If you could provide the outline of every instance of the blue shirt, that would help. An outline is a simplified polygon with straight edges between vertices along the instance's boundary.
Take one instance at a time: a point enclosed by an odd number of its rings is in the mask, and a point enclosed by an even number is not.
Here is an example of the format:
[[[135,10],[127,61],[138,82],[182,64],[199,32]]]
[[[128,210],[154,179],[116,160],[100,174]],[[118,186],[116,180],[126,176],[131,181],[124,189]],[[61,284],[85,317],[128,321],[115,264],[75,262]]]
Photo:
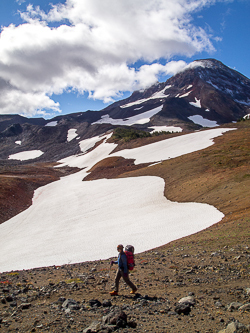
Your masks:
[[[113,263],[118,264],[119,269],[123,271],[124,273],[128,273],[127,258],[126,254],[123,252],[118,254],[118,260]]]

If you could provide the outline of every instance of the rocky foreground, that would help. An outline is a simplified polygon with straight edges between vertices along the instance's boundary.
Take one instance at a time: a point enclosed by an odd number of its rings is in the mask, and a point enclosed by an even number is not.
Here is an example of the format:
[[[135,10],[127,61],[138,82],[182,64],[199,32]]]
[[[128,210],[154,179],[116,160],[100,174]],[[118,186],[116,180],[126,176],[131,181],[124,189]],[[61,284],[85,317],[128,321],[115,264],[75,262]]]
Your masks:
[[[32,270],[4,273],[0,274],[0,332],[158,332],[250,332],[250,250],[247,243],[232,247],[219,245],[211,252],[211,246],[204,250],[204,244],[195,241],[196,234],[186,239],[180,240],[158,249],[136,255],[136,267],[131,275],[131,279],[139,288],[135,295],[130,295],[128,288],[121,282],[119,296],[109,296],[115,275],[115,267],[110,271],[109,260],[102,260],[58,267],[37,268]],[[213,227],[205,232],[213,231]]]

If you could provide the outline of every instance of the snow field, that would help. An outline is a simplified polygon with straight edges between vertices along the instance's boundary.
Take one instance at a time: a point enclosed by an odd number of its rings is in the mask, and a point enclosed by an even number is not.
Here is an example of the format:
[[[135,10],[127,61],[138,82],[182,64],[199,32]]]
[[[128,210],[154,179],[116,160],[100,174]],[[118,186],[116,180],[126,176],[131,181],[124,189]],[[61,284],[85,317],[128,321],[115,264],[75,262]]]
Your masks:
[[[95,137],[94,137],[80,141],[79,143],[81,151],[84,153],[88,150],[94,147],[96,143],[102,140],[105,136],[101,137],[102,136],[97,136]]]
[[[201,108],[201,101],[199,100],[195,97],[195,102],[189,102],[189,104],[194,106],[198,108]]]
[[[204,118],[200,115],[193,115],[195,116],[191,116],[187,118],[190,119],[192,121],[196,124],[200,125],[204,127],[214,127],[219,126],[216,121],[212,121],[208,119]]]
[[[133,244],[137,252],[141,252],[198,231],[222,219],[223,214],[213,207],[205,204],[185,203],[172,203],[163,196],[164,182],[160,177],[144,177],[109,180],[104,179],[88,182],[81,182],[83,171],[81,175],[66,177],[62,179],[37,190],[33,205],[28,209],[7,222],[1,225],[1,250],[0,271],[18,270],[51,265],[56,265],[108,258],[116,254],[116,247],[118,243]]]
[[[44,126],[50,127],[54,127],[57,126],[58,122],[59,121],[52,121],[48,123]]]
[[[152,99],[157,99],[166,98],[170,95],[165,95],[165,91],[171,87],[171,85],[166,86],[163,90],[162,90],[153,94],[153,95],[148,98],[143,99],[135,101],[136,102],[131,102],[124,105],[119,106],[122,108],[125,108],[140,104],[144,102],[148,101]]]
[[[213,144],[212,139],[231,129],[213,129],[173,138],[135,149],[121,151],[110,155],[116,145],[105,142],[111,134],[96,148],[88,153],[70,157],[63,160],[61,166],[66,165],[77,166],[84,169],[76,173],[37,189],[34,194],[32,206],[18,215],[0,225],[0,271],[18,270],[51,265],[56,265],[108,258],[116,254],[116,247],[119,243],[135,245],[136,252],[144,251],[167,243],[175,239],[192,234],[220,221],[223,217],[222,213],[212,206],[206,204],[169,202],[164,196],[164,180],[158,177],[150,176],[119,179],[104,179],[85,182],[81,181],[88,173],[90,168],[98,162],[109,156],[122,156],[136,159],[136,163],[149,162],[155,162],[205,148]]]
[[[70,129],[68,130],[67,141],[69,142],[78,136],[77,132],[76,134],[77,130],[78,129]]]
[[[135,159],[135,164],[147,163],[151,163],[176,157],[199,150],[209,147],[213,144],[213,138],[221,135],[225,132],[232,129],[228,129],[220,128],[218,129],[212,129],[208,130],[184,135],[177,137],[171,138],[154,143],[144,146],[132,149],[127,149],[111,154],[111,156],[121,156],[128,159]]]
[[[13,159],[22,161],[32,159],[34,159],[39,157],[44,153],[40,150],[33,150],[29,151],[25,151],[10,155],[8,158],[9,159]]]
[[[153,116],[162,110],[163,105],[160,106],[153,109],[129,118],[125,119],[114,119],[107,115],[102,116],[101,119],[91,124],[102,124],[107,123],[115,125],[125,125],[130,126],[134,124],[144,124],[149,122],[151,117]]]

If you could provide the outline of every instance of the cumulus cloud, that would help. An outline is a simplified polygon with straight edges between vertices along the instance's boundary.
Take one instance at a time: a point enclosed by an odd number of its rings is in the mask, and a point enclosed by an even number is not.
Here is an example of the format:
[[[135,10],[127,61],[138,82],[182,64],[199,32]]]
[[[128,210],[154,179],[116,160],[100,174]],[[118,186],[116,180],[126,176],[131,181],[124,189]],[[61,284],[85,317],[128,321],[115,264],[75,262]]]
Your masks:
[[[19,113],[30,115],[47,110],[60,111],[60,106],[51,99],[52,94],[60,94],[69,90],[81,93],[89,92],[89,98],[100,99],[107,102],[121,95],[122,91],[131,91],[148,86],[156,81],[159,74],[174,74],[184,67],[185,63],[181,61],[169,61],[173,55],[191,56],[198,52],[215,50],[209,36],[202,28],[192,25],[192,14],[205,6],[213,4],[216,0],[80,0],[68,0],[63,4],[53,5],[50,11],[46,12],[29,4],[25,12],[19,13],[25,22],[18,26],[12,25],[2,28],[0,42],[0,85],[3,87],[0,94],[0,113]],[[156,62],[160,59],[166,59],[166,66]],[[141,61],[142,65],[135,69],[133,65]]]

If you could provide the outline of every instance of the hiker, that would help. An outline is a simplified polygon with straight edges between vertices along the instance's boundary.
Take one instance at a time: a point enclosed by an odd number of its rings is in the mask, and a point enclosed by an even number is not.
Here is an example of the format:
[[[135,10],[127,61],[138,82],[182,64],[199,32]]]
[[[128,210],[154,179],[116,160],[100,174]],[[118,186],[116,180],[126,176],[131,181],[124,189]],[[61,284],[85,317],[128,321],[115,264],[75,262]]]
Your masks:
[[[111,261],[111,266],[114,264],[118,264],[118,267],[115,280],[115,290],[109,293],[113,296],[118,295],[119,286],[119,282],[122,276],[127,285],[132,289],[130,293],[131,294],[135,294],[137,290],[136,286],[131,282],[128,275],[129,273],[127,261],[127,257],[124,251],[123,250],[124,246],[120,244],[120,245],[117,246],[117,251],[119,252],[117,261]]]

